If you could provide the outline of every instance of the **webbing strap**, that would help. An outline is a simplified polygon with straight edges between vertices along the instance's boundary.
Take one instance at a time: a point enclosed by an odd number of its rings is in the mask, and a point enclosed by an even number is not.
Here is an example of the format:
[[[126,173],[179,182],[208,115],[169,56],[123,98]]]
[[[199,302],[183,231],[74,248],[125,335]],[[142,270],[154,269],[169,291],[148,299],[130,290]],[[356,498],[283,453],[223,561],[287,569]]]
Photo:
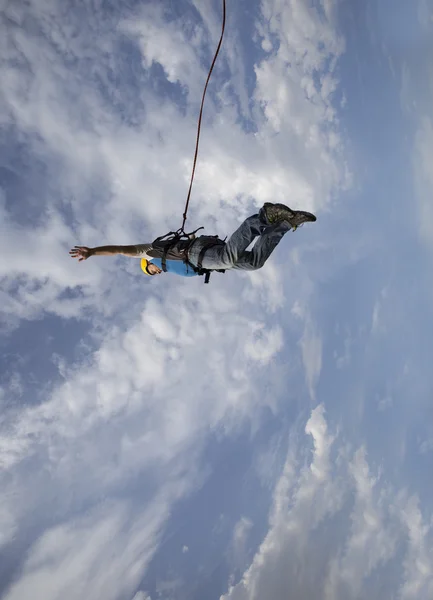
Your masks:
[[[163,253],[161,261],[161,267],[163,271],[163,272],[167,272],[167,267],[166,262],[167,258],[167,254],[169,250],[172,245],[170,244],[168,244],[164,247],[163,252]]]
[[[206,253],[210,248],[218,245],[222,245],[223,242],[220,240],[216,241],[210,242],[208,244],[204,245],[202,249],[200,251],[197,262],[197,266],[199,270],[202,270],[202,265],[203,259]]]
[[[172,247],[182,239],[188,238],[192,243],[186,249],[186,260],[183,261],[200,275],[204,275],[205,277],[204,283],[209,283],[211,272],[215,269],[204,269],[202,264],[206,251],[212,247],[219,245],[224,245],[225,241],[218,238],[218,236],[213,236],[214,240],[210,241],[203,246],[200,251],[196,266],[189,262],[188,252],[190,247],[194,242],[196,240],[191,240],[191,236],[203,227],[201,227],[189,234],[180,231],[174,232],[170,232],[157,238],[153,243],[158,242],[165,241],[166,243],[162,251],[161,266],[163,272],[167,272],[167,266],[166,262],[168,253]],[[223,273],[226,271],[222,269],[216,269],[217,272]]]
[[[197,262],[197,268],[199,273],[205,275],[204,283],[207,284],[209,283],[211,273],[214,269],[203,269],[202,263],[205,255],[208,250],[213,247],[219,245],[224,245],[225,243],[216,236],[215,241],[211,241],[204,245],[200,251]],[[219,268],[217,271],[223,273],[226,271]]]
[[[195,235],[199,231],[205,228],[202,226],[189,233],[184,232],[182,229],[175,231],[171,231],[155,239],[153,243],[159,242],[165,240],[174,244],[183,239],[191,239],[191,236]]]

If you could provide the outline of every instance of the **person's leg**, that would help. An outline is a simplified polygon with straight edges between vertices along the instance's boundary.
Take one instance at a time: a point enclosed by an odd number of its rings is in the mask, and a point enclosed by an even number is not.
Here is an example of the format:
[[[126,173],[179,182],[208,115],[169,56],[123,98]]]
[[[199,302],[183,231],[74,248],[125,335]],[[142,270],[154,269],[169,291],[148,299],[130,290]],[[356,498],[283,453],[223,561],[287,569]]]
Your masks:
[[[291,228],[290,223],[284,222],[273,226],[267,227],[257,240],[251,251],[244,252],[233,266],[234,269],[247,270],[254,270],[261,269],[283,237]]]
[[[224,245],[218,245],[208,248],[203,258],[202,267],[206,269],[226,269],[235,268],[249,270],[254,270],[262,267],[285,233],[293,227],[295,229],[303,223],[316,221],[316,217],[312,214],[304,211],[293,210],[282,204],[265,203],[258,213],[246,219]],[[190,250],[190,259],[193,264],[197,265],[200,250],[206,242],[206,237],[200,245],[200,237]],[[249,253],[245,250],[253,242],[256,237],[259,237],[254,247]]]
[[[262,235],[269,225],[261,215],[260,213],[248,217],[231,236],[227,241],[221,255],[222,261],[227,265],[233,266],[245,252],[248,246],[253,242],[255,238]]]
[[[222,261],[227,265],[232,267],[240,262],[244,263],[248,262],[246,250],[255,238],[259,237],[253,249],[248,255],[258,269],[263,265],[281,239],[284,234],[292,228],[296,228],[305,222],[317,220],[313,214],[303,211],[293,210],[283,204],[265,203],[258,213],[246,219],[236,231],[231,236],[221,254]]]
[[[203,268],[210,269],[231,269],[245,252],[248,246],[270,226],[262,216],[261,212],[247,218],[231,236],[224,245],[218,245],[211,247],[206,251],[202,264]],[[206,238],[203,238],[203,244],[199,238],[190,251],[190,259],[194,265],[197,263],[200,250],[206,242]]]

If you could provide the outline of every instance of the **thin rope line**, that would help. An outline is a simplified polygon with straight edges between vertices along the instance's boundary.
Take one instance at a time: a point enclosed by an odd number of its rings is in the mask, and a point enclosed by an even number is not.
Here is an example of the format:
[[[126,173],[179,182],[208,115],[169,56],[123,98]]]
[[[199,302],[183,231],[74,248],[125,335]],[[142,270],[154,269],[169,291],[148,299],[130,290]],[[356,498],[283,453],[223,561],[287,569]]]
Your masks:
[[[191,179],[184,211],[183,216],[183,222],[180,231],[183,232],[186,221],[194,178],[197,160],[200,136],[202,116],[203,112],[204,102],[209,81],[221,47],[225,30],[226,16],[226,0],[223,0],[223,14],[222,29],[220,39],[208,75],[204,89],[201,104],[198,122],[196,144],[193,165]]]

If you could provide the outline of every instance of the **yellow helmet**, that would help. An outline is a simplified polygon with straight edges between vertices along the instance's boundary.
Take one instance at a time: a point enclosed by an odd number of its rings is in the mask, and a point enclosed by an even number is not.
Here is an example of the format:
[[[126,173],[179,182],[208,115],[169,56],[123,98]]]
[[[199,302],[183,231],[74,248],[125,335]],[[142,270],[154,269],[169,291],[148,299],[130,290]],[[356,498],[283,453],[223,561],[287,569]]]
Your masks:
[[[141,267],[142,271],[147,275],[150,275],[148,271],[147,270],[148,265],[150,261],[144,258],[142,258],[141,261]]]

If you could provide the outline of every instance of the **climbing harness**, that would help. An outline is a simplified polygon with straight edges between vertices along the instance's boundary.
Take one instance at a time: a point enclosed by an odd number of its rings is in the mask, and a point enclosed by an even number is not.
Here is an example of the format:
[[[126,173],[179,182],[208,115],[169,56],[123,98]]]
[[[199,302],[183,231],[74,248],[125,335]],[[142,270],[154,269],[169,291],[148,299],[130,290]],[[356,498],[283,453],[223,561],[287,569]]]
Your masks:
[[[183,261],[186,264],[197,274],[205,276],[204,283],[209,283],[210,276],[213,271],[224,273],[224,269],[205,269],[202,265],[205,254],[208,249],[215,246],[225,244],[225,240],[221,240],[218,236],[209,236],[208,239],[201,249],[197,261],[197,265],[192,264],[189,259],[189,253],[192,246],[197,240],[194,237],[197,232],[204,227],[201,227],[190,233],[186,233],[179,230],[175,232],[170,232],[155,239],[151,245],[156,249],[159,245],[162,253],[161,260],[161,267],[163,272],[167,272],[167,255],[179,242],[184,241],[188,242],[184,249],[185,257]]]
[[[195,233],[204,227],[199,227],[199,228],[190,233],[186,233],[180,230],[180,229],[174,232],[173,231],[166,234],[157,238],[152,242],[152,246],[154,247],[158,246],[158,242],[163,244],[161,261],[161,267],[163,272],[167,272],[167,266],[166,264],[168,252],[177,244],[181,241],[188,241],[189,245],[187,246],[185,251],[186,255],[191,244],[194,240]]]
[[[218,44],[206,81],[203,92],[197,127],[196,143],[191,176],[186,202],[183,214],[183,221],[181,227],[176,231],[170,232],[156,239],[153,243],[160,242],[166,242],[164,246],[162,260],[162,269],[165,273],[168,270],[166,264],[167,254],[171,248],[180,241],[190,240],[191,244],[196,240],[192,240],[192,236],[204,227],[200,227],[191,233],[186,233],[184,229],[186,221],[191,195],[197,161],[201,129],[201,125],[205,98],[208,86],[222,43],[225,31],[226,17],[226,0],[222,0],[223,8],[222,26],[220,38]],[[205,275],[205,283],[209,282],[211,270],[202,268],[202,263],[205,253],[209,248],[219,244],[224,244],[224,241],[219,239],[217,235],[212,237],[216,238],[208,244],[204,245],[200,252],[197,266],[192,265],[186,258],[186,262],[200,275]],[[186,254],[187,255],[191,245],[187,247]],[[216,271],[224,273],[224,269]]]

